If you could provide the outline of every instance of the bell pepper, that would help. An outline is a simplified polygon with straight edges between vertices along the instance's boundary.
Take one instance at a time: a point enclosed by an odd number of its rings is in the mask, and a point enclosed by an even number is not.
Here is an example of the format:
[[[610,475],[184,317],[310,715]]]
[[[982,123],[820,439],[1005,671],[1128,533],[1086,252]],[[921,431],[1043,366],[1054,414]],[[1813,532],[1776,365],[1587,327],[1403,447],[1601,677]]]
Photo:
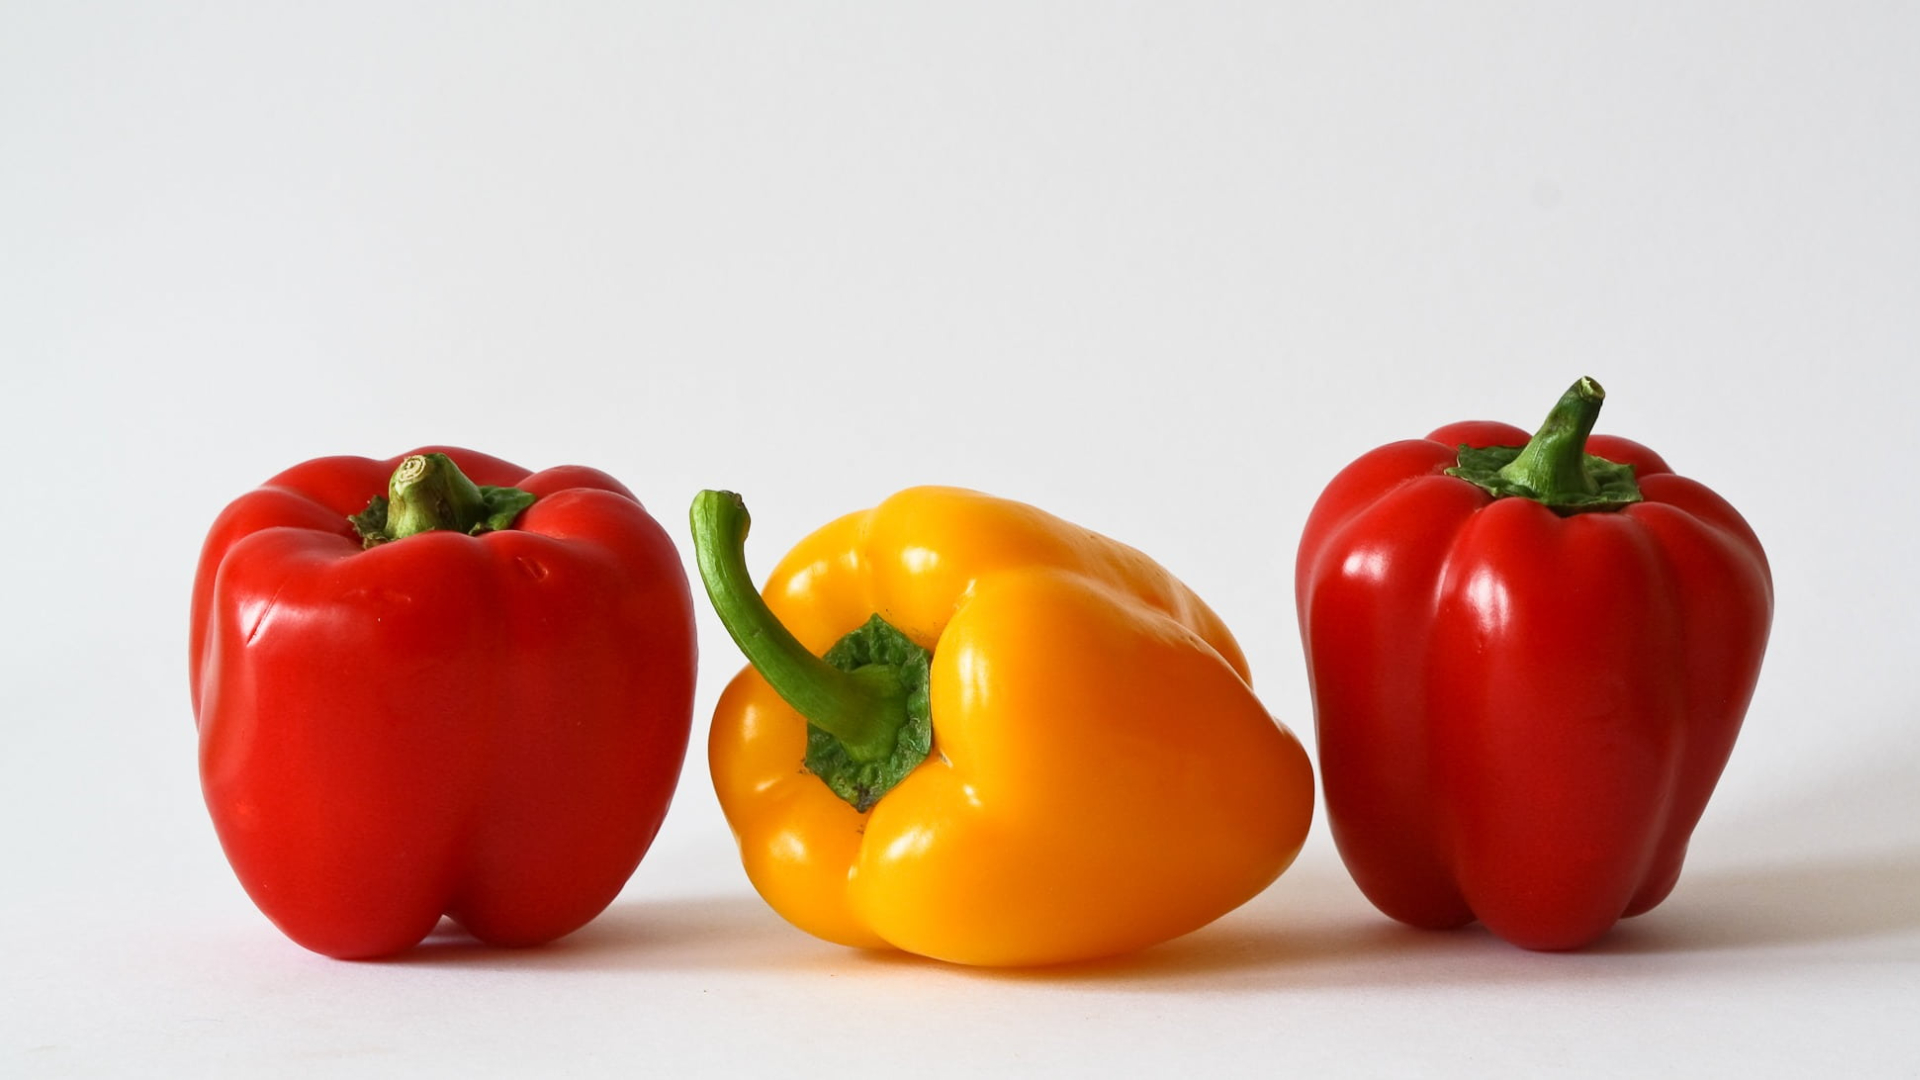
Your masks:
[[[1687,844],[1728,759],[1756,684],[1771,622],[1773,584],[1757,536],[1731,505],[1636,442],[1591,433],[1605,393],[1583,378],[1560,400],[1536,435],[1496,422],[1461,423],[1366,453],[1336,477],[1311,511],[1297,555],[1297,605],[1315,704],[1319,763],[1328,817],[1339,852],[1363,893],[1385,914],[1418,927],[1447,928],[1478,921],[1501,938],[1533,950],[1574,950],[1663,901],[1678,881]]]
[[[394,460],[324,457],[289,469],[227,506],[207,535],[194,588],[189,662],[204,797],[226,856],[251,899],[289,938],[339,959],[383,956],[415,946],[446,915],[485,943],[531,946],[580,928],[619,893],[657,833],[675,786],[690,732],[696,653],[689,586],[672,540],[622,484],[600,471],[572,465],[533,473],[493,457],[454,448],[429,448]]]
[[[698,565],[717,612],[751,663],[721,694],[708,745],[714,784],[752,884],[780,915],[813,935],[848,946],[897,949],[967,965],[1039,965],[1121,954],[1197,929],[1259,893],[1291,863],[1306,835],[1313,799],[1310,762],[1294,736],[1253,695],[1245,658],[1227,628],[1197,596],[1140,552],[1028,506],[958,489],[919,487],[830,523],[795,546],[756,594],[743,558],[749,515],[736,494],[702,492],[691,510]]]

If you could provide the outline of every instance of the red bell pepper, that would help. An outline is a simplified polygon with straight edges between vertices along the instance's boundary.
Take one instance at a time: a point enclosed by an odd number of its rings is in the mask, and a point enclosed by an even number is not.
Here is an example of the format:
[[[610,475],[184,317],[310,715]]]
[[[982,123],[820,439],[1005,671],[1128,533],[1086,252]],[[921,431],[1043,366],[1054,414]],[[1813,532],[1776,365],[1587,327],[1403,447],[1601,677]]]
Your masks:
[[[1297,603],[1316,709],[1319,757],[1327,813],[1340,854],[1365,895],[1384,913],[1415,926],[1445,929],[1478,920],[1505,940],[1531,949],[1575,949],[1664,900],[1676,883],[1688,841],[1728,758],[1756,683],[1771,621],[1772,584],[1762,545],[1735,509],[1705,486],[1674,474],[1652,450],[1620,437],[1589,436],[1604,393],[1584,378],[1562,399],[1531,442],[1521,429],[1487,422],[1457,424],[1370,452],[1339,473],[1310,514],[1296,561]]]
[[[191,612],[190,671],[204,795],[224,851],[252,900],[296,943],[337,958],[389,955],[419,943],[446,914],[482,941],[510,946],[543,943],[579,928],[612,901],[639,863],[666,813],[689,739],[696,655],[689,585],[670,537],[616,479],[573,465],[535,473],[469,450],[430,448],[393,460],[328,457],[291,468],[228,506],[212,527],[200,559]]]

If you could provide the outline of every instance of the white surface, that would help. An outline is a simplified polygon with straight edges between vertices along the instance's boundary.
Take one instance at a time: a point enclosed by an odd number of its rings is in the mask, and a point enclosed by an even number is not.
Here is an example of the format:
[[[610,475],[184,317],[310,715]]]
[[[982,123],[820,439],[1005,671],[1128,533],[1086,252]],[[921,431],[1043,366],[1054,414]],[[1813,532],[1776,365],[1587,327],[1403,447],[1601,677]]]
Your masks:
[[[1183,1071],[1488,1075],[1916,1075],[1920,1052],[1920,754],[1916,754],[1913,408],[1920,334],[1920,18],[1913,5],[1157,5],[622,5],[9,4],[0,9],[0,430],[13,508],[0,674],[9,690],[0,768],[0,1074],[636,1074],[664,1069],[892,1073]],[[1612,391],[1601,429],[1641,439],[1742,508],[1770,549],[1779,597],[1773,645],[1748,724],[1674,898],[1583,956],[1525,955],[1477,932],[1423,936],[1376,916],[1347,881],[1324,830],[1272,891],[1199,934],[1120,962],[1060,972],[994,974],[832,948],[786,927],[749,890],[696,754],[658,845],[605,917],[553,949],[505,954],[439,941],[394,964],[333,964],[281,940],[232,882],[199,802],[184,670],[187,593],[202,532],[227,500],[297,460],[453,441],[536,466],[581,461],[620,475],[677,529],[694,490],[727,485],[748,495],[759,570],[813,526],[913,482],[955,482],[1034,502],[1150,551],[1216,605],[1245,644],[1269,707],[1312,740],[1291,601],[1292,550],[1311,500],[1339,466],[1376,444],[1475,416],[1529,425],[1583,372]],[[706,614],[698,733],[737,656]]]

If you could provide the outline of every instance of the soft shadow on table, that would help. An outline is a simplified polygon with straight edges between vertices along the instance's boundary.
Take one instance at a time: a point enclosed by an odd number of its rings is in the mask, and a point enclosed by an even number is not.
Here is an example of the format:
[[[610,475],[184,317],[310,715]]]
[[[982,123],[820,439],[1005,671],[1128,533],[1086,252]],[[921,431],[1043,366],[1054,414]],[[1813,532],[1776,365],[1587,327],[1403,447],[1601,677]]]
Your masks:
[[[1777,863],[1684,874],[1674,897],[1654,912],[1624,923],[1594,948],[1601,953],[1675,953],[1752,948],[1838,944],[1853,940],[1913,934],[1920,930],[1920,845],[1897,850],[1783,860]],[[1920,950],[1909,940],[1905,955],[1920,959]]]
[[[1649,914],[1625,921],[1594,946],[1574,954],[1532,954],[1500,942],[1478,926],[1443,932],[1416,931],[1388,920],[1366,903],[1328,847],[1313,848],[1267,892],[1205,929],[1140,953],[1107,961],[1010,971],[971,969],[891,952],[852,950],[824,943],[786,924],[751,892],[703,897],[622,900],[578,933],[539,949],[503,950],[480,945],[447,922],[420,947],[387,963],[476,966],[500,970],[778,972],[836,975],[858,972],[1150,990],[1176,987],[1298,989],[1334,986],[1519,984],[1585,977],[1603,967],[1640,957],[1818,948],[1892,939],[1899,956],[1920,953],[1920,794],[1911,761],[1896,757],[1804,789],[1784,792],[1696,835],[1696,850],[1673,896]]]
[[[1826,765],[1818,782],[1780,790],[1763,802],[1726,811],[1710,806],[1674,894],[1655,911],[1624,923],[1596,947],[1600,951],[1618,953],[1681,953],[1752,948],[1824,946],[1881,938],[1905,937],[1906,955],[1914,955],[1913,935],[1920,930],[1920,752],[1907,745],[1890,747],[1874,760]]]
[[[1367,971],[1413,954],[1432,956],[1484,948],[1491,939],[1475,928],[1455,934],[1425,934],[1393,924],[1367,906],[1336,863],[1316,869],[1298,867],[1272,889],[1210,927],[1167,944],[1114,960],[1023,970],[975,969],[889,951],[847,949],[817,940],[781,920],[755,895],[620,901],[583,930],[560,941],[533,949],[503,950],[481,945],[447,922],[415,950],[381,963],[435,966],[448,965],[533,973],[548,971],[621,973],[642,970],[722,973],[767,972],[827,977],[852,974],[942,979],[1066,982],[1113,988],[1150,989],[1189,984],[1223,987],[1237,978],[1256,984],[1370,981]]]
[[[1647,915],[1624,922],[1594,947],[1575,954],[1531,954],[1499,941],[1478,926],[1437,933],[1395,924],[1370,907],[1337,866],[1297,868],[1259,898],[1207,928],[1140,953],[1108,960],[1035,969],[972,969],[892,952],[852,950],[819,941],[781,921],[756,895],[620,901],[582,931],[545,947],[506,950],[480,945],[448,922],[417,949],[385,963],[508,970],[623,973],[639,970],[837,974],[882,972],[1140,990],[1180,987],[1302,989],[1349,986],[1480,983],[1530,984],[1575,977],[1597,965],[1632,956],[1805,947],[1905,934],[1909,955],[1920,924],[1920,851],[1920,847],[1891,852],[1708,871],[1687,875],[1672,900]]]
[[[644,968],[744,967],[773,960],[821,944],[785,923],[755,894],[618,901],[580,931],[552,943],[531,948],[505,949],[481,944],[447,919],[422,943],[409,952],[376,962],[408,965],[465,966],[534,972],[546,970],[578,971],[599,969],[622,971]]]
[[[1584,978],[1632,957],[1675,956],[1745,950],[1783,955],[1818,947],[1822,956],[1837,955],[1834,948],[1888,938],[1893,948],[1879,956],[1920,959],[1920,845],[1910,848],[1710,870],[1684,876],[1676,894],[1653,912],[1621,923],[1596,944],[1574,954],[1531,953],[1498,940],[1478,925],[1450,931],[1422,931],[1394,923],[1379,914],[1353,889],[1349,904],[1336,903],[1338,887],[1324,882],[1300,882],[1303,903],[1289,904],[1284,878],[1272,903],[1259,901],[1206,930],[1135,955],[1101,962],[994,975],[1018,980],[1131,984],[1150,989],[1185,983],[1221,988],[1256,985],[1272,989],[1383,985],[1530,984]]]
[[[1478,925],[1451,931],[1421,931],[1395,924],[1371,908],[1328,850],[1311,851],[1264,896],[1203,931],[1130,957],[1097,963],[999,975],[1006,978],[1079,982],[1103,980],[1149,988],[1184,983],[1222,987],[1255,985],[1276,989],[1330,986],[1506,984],[1518,985],[1586,978],[1643,958],[1718,955],[1744,950],[1787,958],[1812,954],[1829,959],[1851,950],[1879,957],[1920,959],[1920,754],[1897,746],[1877,760],[1821,769],[1817,780],[1726,811],[1696,834],[1694,849],[1676,890],[1659,908],[1622,923],[1585,951],[1563,954],[1529,953],[1498,940]]]

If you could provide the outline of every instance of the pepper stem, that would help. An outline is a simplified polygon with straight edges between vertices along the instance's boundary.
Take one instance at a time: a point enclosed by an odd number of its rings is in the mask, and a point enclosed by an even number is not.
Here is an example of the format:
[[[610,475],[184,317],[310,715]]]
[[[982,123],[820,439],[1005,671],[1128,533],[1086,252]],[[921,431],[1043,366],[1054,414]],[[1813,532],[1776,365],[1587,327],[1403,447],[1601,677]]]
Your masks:
[[[522,489],[475,485],[444,452],[411,455],[402,460],[390,479],[386,496],[375,496],[364,511],[349,518],[367,548],[430,531],[456,531],[472,535],[508,528],[519,514],[537,500],[534,495]]]
[[[1496,499],[1516,497],[1535,501],[1562,515],[1616,510],[1644,500],[1631,465],[1585,453],[1585,446],[1606,395],[1597,381],[1583,376],[1559,399],[1538,431],[1525,446],[1460,447],[1455,465],[1443,472],[1476,484]]]
[[[695,497],[690,516],[698,569],[714,609],[737,646],[770,686],[811,724],[837,740],[855,761],[879,762],[893,754],[901,728],[909,722],[909,691],[897,673],[878,663],[843,671],[811,653],[781,624],[754,587],[745,564],[744,545],[752,520],[741,497],[731,492],[707,490]]]
[[[402,460],[389,481],[387,531],[393,540],[435,530],[467,532],[483,518],[485,506],[479,488],[443,453],[412,455]]]
[[[1537,500],[1550,505],[1565,503],[1569,496],[1592,496],[1598,492],[1598,484],[1587,467],[1586,441],[1593,429],[1605,398],[1605,390],[1591,377],[1582,377],[1559,399],[1540,428],[1515,459],[1499,470],[1499,476],[1532,493]]]

